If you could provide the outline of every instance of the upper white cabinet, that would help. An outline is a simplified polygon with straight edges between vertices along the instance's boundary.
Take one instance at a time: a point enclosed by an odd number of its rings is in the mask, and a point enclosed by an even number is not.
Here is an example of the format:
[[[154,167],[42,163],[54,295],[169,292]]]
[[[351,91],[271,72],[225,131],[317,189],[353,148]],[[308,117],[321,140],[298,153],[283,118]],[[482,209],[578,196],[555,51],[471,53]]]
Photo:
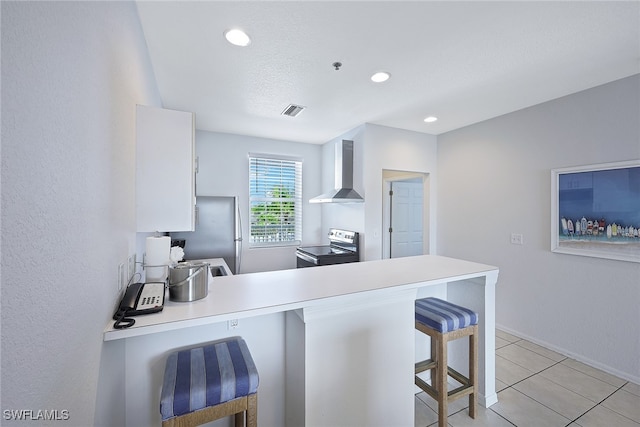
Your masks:
[[[136,215],[138,232],[146,232],[193,231],[195,222],[195,189],[194,158],[195,154],[194,135],[194,113],[177,111],[138,105],[136,112]]]

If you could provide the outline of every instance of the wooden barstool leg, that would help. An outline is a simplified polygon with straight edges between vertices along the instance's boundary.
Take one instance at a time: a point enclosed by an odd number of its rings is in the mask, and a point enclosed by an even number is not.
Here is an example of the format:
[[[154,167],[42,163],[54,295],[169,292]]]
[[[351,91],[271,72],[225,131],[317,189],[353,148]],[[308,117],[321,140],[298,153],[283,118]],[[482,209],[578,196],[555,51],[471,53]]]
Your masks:
[[[438,419],[439,427],[447,427],[448,403],[448,388],[447,383],[448,371],[447,348],[447,339],[446,334],[441,334],[437,340],[436,344],[437,346],[437,382],[436,387],[438,394]]]
[[[245,427],[245,413],[244,411],[242,412],[236,413],[234,417],[235,421],[234,423],[234,427]]]
[[[247,416],[247,427],[257,427],[257,393],[249,396],[248,395],[247,412],[246,410]]]
[[[431,336],[430,341],[430,356],[432,361],[438,361],[437,350],[437,342],[435,338]],[[430,375],[431,383],[432,387],[437,390],[437,363],[430,371]]]
[[[475,324],[473,332],[469,337],[469,378],[473,386],[473,390],[469,397],[469,414],[471,418],[476,419],[476,413],[478,390],[478,328]]]

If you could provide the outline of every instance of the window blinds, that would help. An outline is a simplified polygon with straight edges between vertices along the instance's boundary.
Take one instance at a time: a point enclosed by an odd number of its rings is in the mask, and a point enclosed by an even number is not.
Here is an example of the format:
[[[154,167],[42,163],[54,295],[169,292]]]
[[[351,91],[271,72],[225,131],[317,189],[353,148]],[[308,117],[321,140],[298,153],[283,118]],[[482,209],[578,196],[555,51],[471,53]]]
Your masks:
[[[302,207],[302,159],[253,154],[249,154],[250,214],[250,244],[255,246],[262,245],[272,245],[292,243],[299,243],[301,239]]]

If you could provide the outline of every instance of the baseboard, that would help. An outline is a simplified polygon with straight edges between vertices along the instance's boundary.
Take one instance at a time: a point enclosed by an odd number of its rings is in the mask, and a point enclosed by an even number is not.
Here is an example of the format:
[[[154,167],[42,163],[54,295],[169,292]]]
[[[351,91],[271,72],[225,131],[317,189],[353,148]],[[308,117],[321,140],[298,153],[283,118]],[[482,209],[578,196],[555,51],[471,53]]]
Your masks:
[[[494,404],[498,402],[498,397],[497,393],[493,393],[493,394],[489,396],[485,396],[481,394],[478,395],[478,404],[486,408],[488,408]]]
[[[607,373],[637,384],[640,384],[640,376],[635,376],[630,373],[621,371],[596,361],[594,361],[584,356],[546,342],[514,330],[503,325],[496,323],[496,328],[513,335],[539,345],[590,366],[594,368],[599,369]]]

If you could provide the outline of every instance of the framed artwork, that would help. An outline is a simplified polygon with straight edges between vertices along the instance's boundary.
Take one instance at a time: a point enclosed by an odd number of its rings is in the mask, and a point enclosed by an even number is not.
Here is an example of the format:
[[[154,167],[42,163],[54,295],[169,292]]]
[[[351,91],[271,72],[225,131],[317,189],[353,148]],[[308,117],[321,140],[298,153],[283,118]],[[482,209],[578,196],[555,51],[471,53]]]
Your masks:
[[[551,248],[553,252],[634,262],[640,262],[640,160],[556,169],[551,170],[552,192]]]

